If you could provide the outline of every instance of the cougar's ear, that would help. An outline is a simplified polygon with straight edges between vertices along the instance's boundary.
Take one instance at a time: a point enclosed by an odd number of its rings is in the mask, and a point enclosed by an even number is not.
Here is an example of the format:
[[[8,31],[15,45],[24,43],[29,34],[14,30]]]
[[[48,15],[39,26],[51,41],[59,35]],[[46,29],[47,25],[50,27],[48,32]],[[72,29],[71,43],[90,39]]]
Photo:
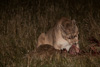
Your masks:
[[[76,22],[74,18],[72,21],[74,24]]]
[[[76,24],[76,22],[74,18],[72,21],[72,22],[75,26]]]

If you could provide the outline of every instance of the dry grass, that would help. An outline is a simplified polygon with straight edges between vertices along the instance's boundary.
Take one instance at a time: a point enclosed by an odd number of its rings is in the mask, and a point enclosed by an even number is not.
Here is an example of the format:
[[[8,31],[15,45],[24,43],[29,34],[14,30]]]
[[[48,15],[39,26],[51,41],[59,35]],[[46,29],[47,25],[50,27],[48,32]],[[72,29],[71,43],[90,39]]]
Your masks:
[[[53,56],[51,56],[48,58],[42,59],[38,58],[30,57],[23,58],[26,54],[30,52],[36,48],[37,40],[37,39],[40,34],[40,33],[45,32],[51,27],[62,17],[67,17],[71,19],[75,19],[77,22],[80,34],[79,33],[80,47],[81,49],[87,51],[86,47],[89,46],[88,38],[92,36],[96,38],[99,42],[100,40],[100,28],[99,30],[100,24],[100,12],[99,5],[100,7],[99,0],[93,1],[87,1],[83,0],[77,1],[73,0],[59,0],[56,2],[53,0],[48,1],[46,0],[27,0],[29,1],[16,0],[12,1],[10,0],[5,2],[6,1],[1,2],[0,7],[0,66],[3,67],[24,67],[28,66],[33,67],[99,67],[100,63],[100,57],[98,56],[92,56],[88,55],[78,56],[70,57],[72,56],[63,56],[58,53]]]

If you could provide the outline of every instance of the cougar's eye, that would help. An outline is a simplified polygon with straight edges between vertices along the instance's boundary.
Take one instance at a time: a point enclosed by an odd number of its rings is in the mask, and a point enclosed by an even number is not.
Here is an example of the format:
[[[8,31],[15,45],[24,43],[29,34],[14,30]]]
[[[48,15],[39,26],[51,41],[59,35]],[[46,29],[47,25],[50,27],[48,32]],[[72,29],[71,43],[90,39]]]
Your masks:
[[[75,35],[74,38],[78,36],[76,35]]]
[[[71,39],[71,37],[68,37],[68,39]]]

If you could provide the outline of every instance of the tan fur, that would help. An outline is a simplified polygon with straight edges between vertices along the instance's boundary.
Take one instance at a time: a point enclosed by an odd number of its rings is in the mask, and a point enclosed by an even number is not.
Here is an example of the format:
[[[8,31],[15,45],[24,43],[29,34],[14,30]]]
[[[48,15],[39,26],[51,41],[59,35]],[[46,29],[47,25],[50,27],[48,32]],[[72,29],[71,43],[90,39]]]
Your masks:
[[[39,36],[38,40],[38,44],[37,47],[38,47],[43,44],[48,44],[52,46],[56,49],[60,50],[64,48],[68,50],[69,50],[69,49],[72,45],[76,45],[79,49],[78,40],[78,33],[79,35],[78,29],[76,25],[75,20],[71,20],[66,18],[61,18],[56,24],[56,25],[45,33],[43,33]]]

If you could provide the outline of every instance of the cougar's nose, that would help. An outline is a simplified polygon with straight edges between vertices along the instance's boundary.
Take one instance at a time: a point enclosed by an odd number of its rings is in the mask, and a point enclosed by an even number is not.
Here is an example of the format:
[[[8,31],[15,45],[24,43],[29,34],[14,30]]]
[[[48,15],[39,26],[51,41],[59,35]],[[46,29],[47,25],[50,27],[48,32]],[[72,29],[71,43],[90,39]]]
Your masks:
[[[75,45],[77,45],[77,43],[72,44]]]

